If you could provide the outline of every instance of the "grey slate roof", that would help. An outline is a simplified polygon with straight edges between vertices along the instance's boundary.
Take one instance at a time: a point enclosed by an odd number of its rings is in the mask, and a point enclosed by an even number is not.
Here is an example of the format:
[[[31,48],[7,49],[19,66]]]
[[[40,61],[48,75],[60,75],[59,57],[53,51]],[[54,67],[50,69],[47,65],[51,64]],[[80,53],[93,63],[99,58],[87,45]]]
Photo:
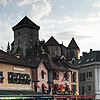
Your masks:
[[[33,65],[26,63],[26,62],[19,59],[14,56],[10,55],[5,52],[1,50],[0,51],[0,62],[5,63],[13,64],[18,65],[30,67],[33,67]]]
[[[60,46],[60,45],[57,41],[52,35],[51,37],[46,43],[47,46]]]
[[[30,62],[29,63],[34,65],[35,67],[39,67],[38,66],[43,59],[48,69],[56,70],[63,71],[69,71],[69,69],[68,69],[63,66],[62,67],[61,69],[60,66],[55,63],[55,61],[53,61],[52,57],[48,54],[41,54],[37,56],[36,55],[22,58],[20,58],[26,62]]]
[[[68,49],[79,49],[79,48],[74,38],[72,38],[72,39],[68,46]]]
[[[90,52],[86,55],[86,56],[82,58],[77,61],[76,65],[80,65],[87,64],[95,62],[100,62],[100,51],[92,51]]]
[[[33,22],[26,16],[18,23],[18,24],[13,27],[13,31],[14,30],[18,29],[22,27],[27,27],[34,28],[38,30],[39,30],[40,27]]]

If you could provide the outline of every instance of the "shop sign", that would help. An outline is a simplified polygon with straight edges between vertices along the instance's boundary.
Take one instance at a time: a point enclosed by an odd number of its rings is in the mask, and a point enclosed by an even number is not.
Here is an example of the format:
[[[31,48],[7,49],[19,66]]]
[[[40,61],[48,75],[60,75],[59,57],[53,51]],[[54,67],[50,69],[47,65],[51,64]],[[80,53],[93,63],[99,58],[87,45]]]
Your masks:
[[[13,70],[18,71],[25,71],[25,69],[19,68],[15,68],[14,66]]]

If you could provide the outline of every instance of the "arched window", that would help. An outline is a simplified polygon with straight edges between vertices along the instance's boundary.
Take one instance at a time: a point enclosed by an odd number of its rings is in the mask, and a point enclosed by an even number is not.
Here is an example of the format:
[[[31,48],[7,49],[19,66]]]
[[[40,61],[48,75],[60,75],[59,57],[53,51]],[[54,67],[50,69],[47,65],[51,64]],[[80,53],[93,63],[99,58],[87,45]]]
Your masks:
[[[46,72],[43,70],[41,70],[41,75],[43,80],[44,79],[44,75],[46,75]]]
[[[41,76],[43,80],[44,78],[44,74],[42,69],[41,71]]]

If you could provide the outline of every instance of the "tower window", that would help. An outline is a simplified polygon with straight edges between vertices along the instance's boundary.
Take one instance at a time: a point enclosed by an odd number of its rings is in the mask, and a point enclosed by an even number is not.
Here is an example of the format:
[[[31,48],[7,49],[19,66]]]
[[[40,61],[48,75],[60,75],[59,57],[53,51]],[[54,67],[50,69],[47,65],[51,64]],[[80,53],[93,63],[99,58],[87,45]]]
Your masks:
[[[20,36],[20,32],[18,32],[18,36]]]
[[[18,44],[20,44],[20,39],[18,39]]]

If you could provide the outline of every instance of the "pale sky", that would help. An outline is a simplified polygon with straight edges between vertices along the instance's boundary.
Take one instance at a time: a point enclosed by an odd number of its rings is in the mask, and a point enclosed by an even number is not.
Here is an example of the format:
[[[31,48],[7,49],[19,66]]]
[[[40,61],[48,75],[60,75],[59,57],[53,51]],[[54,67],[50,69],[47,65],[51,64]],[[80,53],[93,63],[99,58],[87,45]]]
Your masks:
[[[100,0],[0,0],[0,49],[6,50],[7,45],[8,41],[11,43],[14,39],[14,34],[12,28],[14,26],[26,15],[27,16],[35,23],[40,26],[39,37],[40,41],[41,40],[43,39],[47,41],[51,36],[54,36],[56,40],[60,43],[62,43],[62,40],[65,46],[69,46],[68,45],[71,40],[73,36],[74,37],[79,47],[81,52],[89,52],[90,48],[91,48],[94,50],[100,50],[100,6]]]

